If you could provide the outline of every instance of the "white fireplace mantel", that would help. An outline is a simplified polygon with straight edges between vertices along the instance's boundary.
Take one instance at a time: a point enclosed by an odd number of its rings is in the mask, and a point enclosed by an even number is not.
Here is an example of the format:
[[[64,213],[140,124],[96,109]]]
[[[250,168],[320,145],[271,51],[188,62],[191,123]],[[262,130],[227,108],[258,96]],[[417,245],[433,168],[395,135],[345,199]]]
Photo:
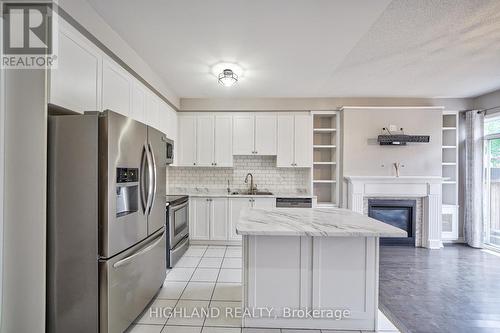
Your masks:
[[[438,249],[442,248],[441,231],[441,210],[442,206],[441,193],[441,186],[443,179],[439,176],[402,176],[398,177],[392,176],[346,176],[347,185],[347,200],[348,208],[356,212],[363,213],[363,199],[366,197],[423,197],[422,245],[427,248],[434,249]]]

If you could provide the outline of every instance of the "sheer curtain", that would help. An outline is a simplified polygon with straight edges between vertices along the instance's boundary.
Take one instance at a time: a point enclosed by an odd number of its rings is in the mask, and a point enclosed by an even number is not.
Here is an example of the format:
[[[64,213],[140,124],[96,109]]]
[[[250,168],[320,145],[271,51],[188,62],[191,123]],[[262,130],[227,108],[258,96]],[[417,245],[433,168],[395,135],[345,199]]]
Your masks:
[[[464,238],[467,244],[472,247],[479,248],[483,247],[483,165],[483,157],[484,115],[476,110],[465,112],[466,118],[466,131],[465,154],[466,165],[465,166],[465,190],[464,197],[465,201],[464,216]]]

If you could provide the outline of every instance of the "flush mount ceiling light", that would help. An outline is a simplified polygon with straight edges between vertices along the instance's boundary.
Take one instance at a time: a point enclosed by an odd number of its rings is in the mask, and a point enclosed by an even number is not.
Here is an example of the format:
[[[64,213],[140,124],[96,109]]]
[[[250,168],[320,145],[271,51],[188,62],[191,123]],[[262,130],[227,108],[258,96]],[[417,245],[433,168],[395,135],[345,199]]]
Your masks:
[[[238,80],[238,75],[237,75],[230,69],[224,69],[218,76],[218,82],[222,85],[226,87],[229,87],[235,84]]]
[[[213,76],[217,79],[217,82],[223,86],[228,87],[232,86],[239,81],[244,77],[244,71],[242,67],[236,63],[224,62],[220,62],[211,66],[210,71]]]

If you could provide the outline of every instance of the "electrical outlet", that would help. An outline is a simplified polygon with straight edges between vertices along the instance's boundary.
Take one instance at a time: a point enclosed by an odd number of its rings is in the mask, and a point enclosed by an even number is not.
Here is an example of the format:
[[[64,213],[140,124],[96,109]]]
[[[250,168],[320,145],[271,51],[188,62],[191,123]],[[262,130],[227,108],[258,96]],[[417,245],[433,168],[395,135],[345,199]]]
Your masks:
[[[389,125],[389,131],[394,132],[396,132],[398,129],[397,125],[391,125],[393,124]]]

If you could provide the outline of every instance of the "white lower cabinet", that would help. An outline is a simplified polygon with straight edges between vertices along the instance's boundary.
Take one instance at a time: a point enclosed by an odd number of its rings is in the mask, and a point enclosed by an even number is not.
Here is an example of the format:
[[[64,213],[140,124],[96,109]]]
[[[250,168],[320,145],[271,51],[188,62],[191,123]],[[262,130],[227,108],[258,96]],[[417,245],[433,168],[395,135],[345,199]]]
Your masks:
[[[218,243],[233,243],[241,240],[241,236],[236,234],[236,227],[241,213],[244,209],[253,208],[271,208],[275,207],[275,198],[236,197],[232,198],[220,197],[192,197],[190,200],[190,239],[194,241],[205,241],[209,244],[212,240]]]
[[[210,240],[210,203],[209,198],[203,197],[195,197],[190,199],[190,211],[189,228],[190,238],[193,240]]]
[[[236,225],[238,222],[241,211],[248,208],[252,208],[252,203],[251,198],[229,198],[229,225],[228,240],[241,241],[241,236],[236,234]]]

